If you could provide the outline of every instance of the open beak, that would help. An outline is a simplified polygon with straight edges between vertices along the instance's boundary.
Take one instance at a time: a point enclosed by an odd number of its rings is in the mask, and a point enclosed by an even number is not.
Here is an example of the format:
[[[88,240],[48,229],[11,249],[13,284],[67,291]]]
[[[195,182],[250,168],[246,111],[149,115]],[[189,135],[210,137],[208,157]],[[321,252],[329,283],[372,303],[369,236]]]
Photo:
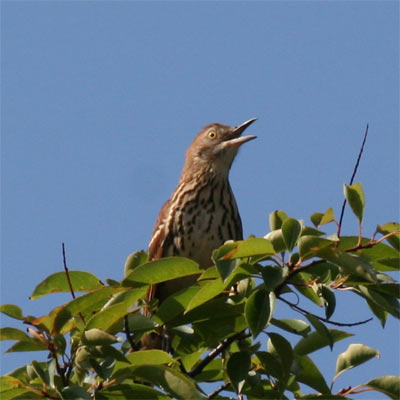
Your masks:
[[[258,136],[251,135],[245,136],[241,136],[241,135],[247,127],[257,120],[257,118],[252,118],[234,129],[230,135],[231,139],[230,139],[225,142],[224,141],[225,146],[230,147],[238,147],[242,145],[243,143],[247,142],[256,138]]]

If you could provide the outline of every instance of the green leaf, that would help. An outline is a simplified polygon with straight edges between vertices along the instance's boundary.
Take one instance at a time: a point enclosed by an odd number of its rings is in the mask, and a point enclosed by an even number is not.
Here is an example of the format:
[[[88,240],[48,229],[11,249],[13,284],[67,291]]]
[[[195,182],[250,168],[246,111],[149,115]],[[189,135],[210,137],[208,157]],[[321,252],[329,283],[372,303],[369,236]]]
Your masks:
[[[1,312],[7,315],[12,318],[19,320],[23,320],[24,318],[21,308],[15,305],[11,304],[4,304],[0,306],[0,312]]]
[[[227,260],[241,258],[258,256],[265,255],[272,255],[276,253],[271,242],[266,239],[262,238],[255,238],[253,237],[246,240],[238,241],[227,244],[230,246],[234,246],[226,253],[224,246],[213,253],[213,260]]]
[[[307,318],[319,334],[327,340],[329,344],[330,349],[332,350],[333,348],[333,338],[329,330],[316,316],[309,314],[306,315]]]
[[[85,315],[97,311],[106,303],[107,299],[120,290],[127,290],[124,288],[103,287],[99,289],[96,289],[69,302],[60,308],[59,309],[55,317],[52,332],[53,336],[54,335],[60,332],[65,333],[62,329],[69,321],[79,314]]]
[[[282,365],[277,355],[268,352],[262,351],[260,351],[256,353],[256,354],[261,363],[263,368],[267,374],[277,378],[281,378],[284,374]]]
[[[234,270],[237,264],[238,259],[233,259],[235,260],[216,260],[215,263],[218,271],[222,280],[225,281],[231,274]]]
[[[289,342],[282,336],[276,333],[268,332],[269,338],[267,345],[268,350],[271,354],[275,354],[278,356],[286,374],[288,374],[293,362],[294,353],[292,348]]]
[[[21,341],[28,340],[28,342],[31,338],[24,332],[18,329],[10,327],[0,328],[0,340],[23,340]]]
[[[398,400],[400,397],[400,376],[393,376],[387,375],[370,380],[366,385],[376,390],[385,394],[389,397],[394,400]]]
[[[219,278],[210,281],[203,285],[197,292],[189,303],[186,309],[186,313],[213,298],[218,295],[224,290],[226,286],[222,280]]]
[[[324,248],[331,247],[335,244],[335,242],[327,239],[315,236],[304,235],[298,240],[298,245],[300,256],[303,260],[315,256],[316,252]]]
[[[298,343],[294,346],[294,352],[298,355],[306,355],[311,353],[322,348],[330,345],[330,342],[327,337],[321,336],[317,331],[312,332],[304,338],[300,339]],[[334,329],[328,329],[334,343],[335,342],[345,339],[354,335],[350,333]]]
[[[358,286],[358,289],[363,297],[369,300],[377,305],[383,309],[383,310],[388,312],[396,318],[400,320],[400,307],[398,301],[393,297],[384,293],[380,293],[366,286]]]
[[[48,350],[48,348],[45,344],[38,340],[34,339],[30,339],[28,342],[28,340],[18,341],[9,348],[6,352],[7,353],[19,352],[34,351],[39,351]]]
[[[127,257],[124,268],[124,275],[125,277],[136,268],[140,265],[144,264],[148,262],[148,254],[147,252],[142,250],[143,251],[137,251],[132,253]]]
[[[282,267],[268,265],[262,269],[262,275],[264,282],[266,291],[272,291],[279,285],[284,282],[289,273],[289,269],[286,267],[282,268]]]
[[[324,214],[320,212],[315,212],[317,213],[313,213],[310,217],[310,219],[313,224],[316,228],[319,226],[321,221]]]
[[[296,319],[279,319],[279,320],[272,318],[271,320],[271,324],[280,328],[288,332],[295,334],[300,335],[304,337],[311,331],[309,324],[302,320]]]
[[[181,290],[177,292],[170,296],[162,302],[157,312],[154,317],[154,320],[158,321],[160,325],[164,324],[170,321],[177,316],[183,313],[190,302],[194,297],[199,290],[200,290],[200,286],[193,286]]]
[[[282,233],[283,237],[286,247],[289,251],[292,251],[297,241],[300,236],[301,230],[301,225],[298,220],[291,218],[287,218],[282,225]]]
[[[82,337],[81,335],[81,340],[83,344],[95,346],[102,345],[106,345],[113,344],[118,342],[118,339],[114,336],[104,331],[97,328],[93,328],[83,332]]]
[[[330,287],[323,285],[321,288],[321,293],[323,298],[325,302],[325,309],[326,319],[329,319],[333,314],[335,310],[336,306],[336,300],[334,292],[330,288]]]
[[[240,393],[249,371],[251,360],[249,352],[245,351],[240,351],[242,352],[237,352],[232,354],[228,361],[227,366],[227,373],[232,384],[237,392]]]
[[[66,386],[68,387],[63,387],[60,392],[62,394],[62,398],[66,400],[91,400],[91,396],[89,392],[84,388],[79,386]]]
[[[377,230],[377,232],[381,233],[382,235],[386,235],[390,233],[399,232],[400,230],[400,225],[399,223],[391,222],[393,223],[389,223],[382,225],[378,225]],[[400,233],[396,233],[386,239],[393,247],[399,251],[400,251]]]
[[[132,332],[145,332],[154,329],[157,325],[153,320],[143,315],[138,313],[133,313],[135,314],[129,314],[128,317],[128,322],[129,330]]]
[[[275,294],[273,292],[269,292],[263,289],[256,289],[251,295],[248,299],[245,308],[245,314],[246,320],[254,338],[268,325],[272,317],[274,311],[276,300]]]
[[[292,281],[298,284],[293,287],[304,296],[314,303],[321,307],[324,303],[323,299],[320,295],[320,285],[313,281],[313,276],[307,272],[302,272],[295,275],[292,279]]]
[[[106,388],[107,389],[102,389],[100,393],[108,399],[119,400],[134,399],[153,400],[169,400],[170,397],[155,389],[145,385],[134,383],[128,384],[122,384],[112,385]],[[96,397],[97,400],[97,394]]]
[[[379,358],[380,354],[379,351],[362,344],[350,344],[346,351],[340,354],[337,359],[336,368],[336,374],[332,381],[335,381],[340,374],[365,362],[375,357]]]
[[[212,360],[202,371],[202,372],[195,376],[196,381],[199,382],[212,382],[219,381],[223,380],[224,376],[224,367],[221,359],[219,358]]]
[[[358,219],[360,224],[362,223],[364,210],[365,206],[365,196],[360,182],[350,185],[344,185],[344,194],[347,201]]]
[[[374,302],[367,298],[365,299],[369,307],[373,313],[379,320],[383,328],[385,327],[386,322],[388,314],[388,312],[384,310]]]
[[[49,276],[38,285],[35,288],[29,299],[37,299],[51,293],[64,292],[70,292],[70,288],[68,282],[66,272],[62,271],[53,274]],[[83,291],[87,291],[104,286],[100,282],[99,278],[92,274],[84,271],[69,271],[69,275],[72,287],[74,292]]]
[[[271,242],[274,249],[275,253],[279,253],[283,252],[288,249],[286,247],[281,229],[277,229],[268,233],[268,234],[263,237]]]
[[[145,365],[159,365],[173,363],[178,362],[172,358],[167,352],[160,350],[140,350],[142,351],[133,352],[126,356],[127,360],[134,366]]]
[[[179,371],[163,365],[140,365],[142,366],[133,367],[126,369],[118,374],[116,374],[116,378],[122,378],[126,376],[127,379],[133,379],[138,380],[142,379],[151,382],[160,387],[169,394],[175,398],[189,400],[205,399],[206,397],[200,392],[195,383]]]
[[[324,394],[330,394],[330,390],[323,376],[317,367],[311,359],[307,356],[296,356],[291,370],[296,376],[298,381],[307,385],[320,392]]]
[[[325,247],[317,251],[316,255],[338,266],[340,271],[345,275],[349,275],[354,279],[360,278],[363,280],[371,282],[377,282],[376,274],[373,268],[369,264],[366,260],[357,255],[347,253],[339,249]]]
[[[284,211],[280,210],[273,211],[275,212],[270,213],[269,218],[270,230],[273,231],[281,228],[283,223],[288,219],[287,215]]]
[[[110,331],[118,321],[119,321],[126,315],[127,311],[131,304],[121,303],[117,303],[95,314],[87,321],[86,330],[90,330],[96,328],[100,328],[105,331]]]
[[[126,276],[122,282],[123,286],[133,286],[137,283],[155,284],[177,278],[201,273],[198,264],[191,260],[181,257],[166,257],[161,259],[143,264],[136,268]]]

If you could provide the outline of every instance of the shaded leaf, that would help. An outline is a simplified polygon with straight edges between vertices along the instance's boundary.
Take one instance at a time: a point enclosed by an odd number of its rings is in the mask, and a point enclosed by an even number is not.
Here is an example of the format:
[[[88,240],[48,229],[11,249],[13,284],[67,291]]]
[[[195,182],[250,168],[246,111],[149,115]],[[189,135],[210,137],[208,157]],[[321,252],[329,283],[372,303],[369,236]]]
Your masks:
[[[321,293],[323,298],[325,302],[325,309],[326,319],[329,319],[333,314],[335,310],[336,306],[336,300],[334,292],[330,288],[330,287],[323,285],[321,288]]]
[[[362,344],[350,344],[346,351],[340,354],[337,359],[336,368],[336,374],[333,380],[336,380],[338,376],[342,373],[371,359],[375,357],[379,357],[380,355],[379,351]]]
[[[332,247],[335,243],[335,242],[327,239],[315,236],[304,235],[298,240],[298,245],[300,256],[303,260],[310,257],[314,256],[317,251],[324,248],[328,247]]]
[[[271,242],[274,249],[275,253],[279,253],[283,252],[287,250],[283,237],[282,231],[281,229],[277,229],[268,233],[268,234],[263,237]]]
[[[311,353],[322,348],[330,345],[330,341],[325,337],[321,336],[317,331],[312,332],[304,338],[300,339],[294,348],[294,352],[298,355],[306,355]],[[355,335],[347,332],[334,329],[329,329],[330,334],[334,342],[339,341]]]
[[[281,268],[283,267],[273,266],[266,266],[266,267],[262,269],[262,276],[264,281],[265,289],[268,291],[272,291],[279,285],[284,282],[289,273],[289,269],[287,267]]]
[[[275,307],[276,298],[274,292],[269,292],[264,289],[257,289],[252,293],[247,302],[245,308],[245,312],[246,320],[254,338],[268,325],[272,317]]]
[[[400,319],[400,306],[398,301],[393,297],[384,293],[380,292],[380,293],[366,286],[358,286],[358,289],[363,297],[374,303],[395,317],[395,318]]]
[[[323,376],[317,367],[311,359],[307,356],[296,356],[292,367],[291,372],[295,374],[299,382],[303,383],[324,394],[326,393],[330,394],[330,390]]]
[[[333,346],[333,338],[329,330],[316,316],[309,314],[306,315],[307,318],[319,334],[326,339],[329,344],[330,349],[332,350]]]
[[[25,340],[16,342],[16,343],[11,346],[6,352],[7,353],[18,352],[35,351],[39,351],[48,350],[48,348],[45,344],[38,340],[34,339],[30,339],[29,341]]]
[[[70,292],[70,288],[68,282],[66,272],[62,271],[53,274],[49,276],[36,286],[29,299],[37,299],[48,294],[60,292]],[[72,287],[75,292],[92,290],[103,286],[100,281],[99,278],[92,274],[84,271],[69,271],[69,275]]]
[[[286,374],[288,373],[292,365],[294,355],[293,350],[289,342],[282,336],[276,333],[268,332],[269,338],[267,345],[268,349],[270,353],[278,355],[278,356]]]
[[[277,378],[282,378],[283,374],[284,374],[282,365],[277,355],[268,352],[262,351],[260,351],[256,353],[256,354],[261,363],[263,368],[267,374]]]
[[[283,237],[286,247],[289,251],[292,251],[297,241],[300,236],[301,230],[301,225],[298,220],[291,218],[287,218],[282,225],[282,233]]]
[[[232,354],[229,359],[227,365],[227,373],[232,384],[238,393],[240,393],[249,371],[251,360],[249,352],[245,351],[240,351],[242,352],[237,352]]]
[[[129,384],[124,384],[112,385],[104,389],[99,393],[107,398],[115,400],[122,399],[120,400],[131,399],[168,400],[170,399],[170,397],[159,391],[151,387],[144,385],[136,383]]]

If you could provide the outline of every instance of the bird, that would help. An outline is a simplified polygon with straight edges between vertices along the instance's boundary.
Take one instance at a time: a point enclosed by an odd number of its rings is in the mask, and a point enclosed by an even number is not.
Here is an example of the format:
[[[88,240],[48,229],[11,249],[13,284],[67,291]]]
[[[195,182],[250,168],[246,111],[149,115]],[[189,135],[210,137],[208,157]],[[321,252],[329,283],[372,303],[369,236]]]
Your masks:
[[[255,139],[254,135],[242,136],[242,134],[257,118],[252,118],[238,126],[231,126],[220,123],[213,123],[206,126],[198,133],[187,150],[184,166],[177,186],[170,198],[162,207],[156,220],[148,247],[149,251],[149,262],[165,257],[176,256],[186,257],[198,263],[201,269],[205,269],[213,265],[211,256],[214,249],[218,248],[228,240],[243,240],[242,223],[237,204],[229,182],[229,172],[240,147],[245,143]],[[188,276],[167,281],[151,286],[147,298],[148,302],[156,297],[159,305],[170,295],[196,282],[196,277]],[[157,337],[148,335],[144,343],[145,348],[159,347]]]

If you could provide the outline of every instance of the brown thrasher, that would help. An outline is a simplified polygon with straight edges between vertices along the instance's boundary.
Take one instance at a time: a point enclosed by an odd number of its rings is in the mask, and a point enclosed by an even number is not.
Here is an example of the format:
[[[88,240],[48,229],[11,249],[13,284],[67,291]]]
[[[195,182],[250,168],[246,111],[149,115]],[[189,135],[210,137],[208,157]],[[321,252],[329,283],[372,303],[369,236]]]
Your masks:
[[[236,127],[216,123],[205,126],[196,137],[186,152],[186,158],[183,170],[177,187],[160,211],[154,227],[149,245],[149,260],[154,260],[168,256],[181,256],[189,258],[197,262],[202,270],[212,265],[211,255],[213,250],[219,247],[227,240],[241,240],[243,237],[241,220],[236,202],[229,183],[229,174],[230,168],[240,146],[244,143],[256,138],[256,136],[241,136],[244,130],[257,119],[253,118]],[[149,300],[156,298],[161,302],[167,297],[177,291],[194,283],[196,278],[188,277],[175,279],[152,286],[148,295]],[[160,337],[155,334],[142,338],[142,348],[151,348],[160,347]]]

